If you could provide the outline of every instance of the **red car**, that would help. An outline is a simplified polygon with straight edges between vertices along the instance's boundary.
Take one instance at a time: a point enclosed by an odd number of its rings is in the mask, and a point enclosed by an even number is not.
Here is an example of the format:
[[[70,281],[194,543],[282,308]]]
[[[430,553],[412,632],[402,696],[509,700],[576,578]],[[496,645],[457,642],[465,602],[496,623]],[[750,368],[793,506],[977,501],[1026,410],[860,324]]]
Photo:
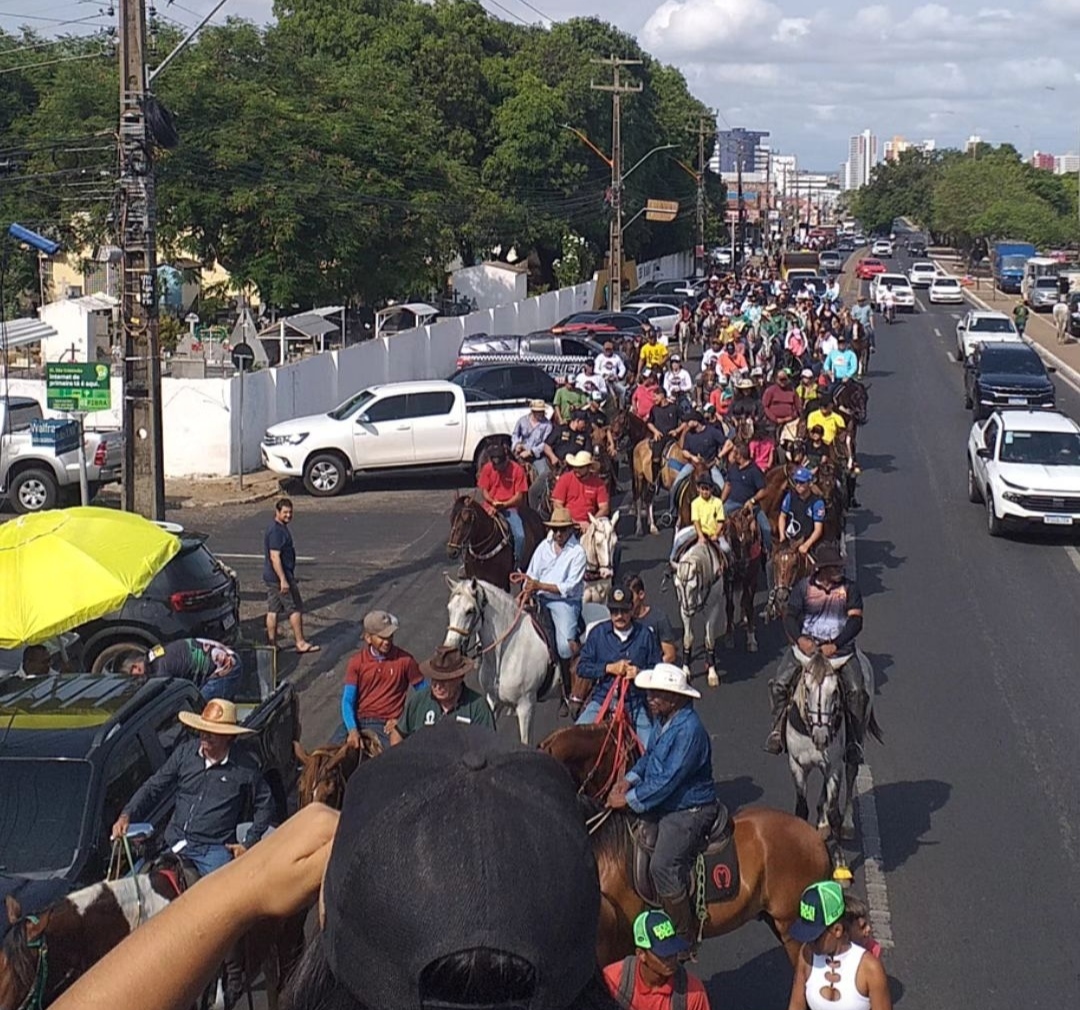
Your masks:
[[[869,279],[878,274],[886,273],[887,269],[886,265],[880,260],[873,258],[862,258],[857,264],[855,270],[856,277],[860,279]]]

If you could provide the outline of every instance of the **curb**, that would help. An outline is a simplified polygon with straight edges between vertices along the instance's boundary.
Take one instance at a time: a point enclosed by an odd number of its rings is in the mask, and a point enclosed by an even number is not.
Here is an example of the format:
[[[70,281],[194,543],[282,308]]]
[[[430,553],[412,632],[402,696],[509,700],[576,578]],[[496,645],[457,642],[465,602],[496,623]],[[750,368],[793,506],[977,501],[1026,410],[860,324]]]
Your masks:
[[[246,496],[210,502],[200,502],[192,498],[185,498],[180,500],[176,507],[181,509],[192,508],[216,508],[226,506],[237,506],[258,503],[282,494],[281,488],[275,488],[266,491],[254,493]]]

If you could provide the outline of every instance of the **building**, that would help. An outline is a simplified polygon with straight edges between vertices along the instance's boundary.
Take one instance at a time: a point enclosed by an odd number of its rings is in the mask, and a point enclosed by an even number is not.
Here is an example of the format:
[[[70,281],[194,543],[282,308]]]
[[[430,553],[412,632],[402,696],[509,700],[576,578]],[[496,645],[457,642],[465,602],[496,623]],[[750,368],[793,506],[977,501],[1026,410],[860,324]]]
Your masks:
[[[927,139],[920,142],[909,142],[903,137],[896,134],[890,141],[886,141],[883,146],[882,157],[885,162],[896,161],[903,152],[910,150],[917,150],[926,153],[933,152],[936,148],[936,141],[932,139]]]
[[[718,174],[737,171],[741,165],[743,172],[758,169],[759,149],[764,152],[764,157],[767,161],[769,155],[768,148],[762,145],[761,141],[769,136],[769,132],[748,130],[741,127],[718,132],[716,146],[710,168]]]
[[[970,135],[965,144],[964,151],[966,153],[973,153],[979,145],[983,143],[981,136],[974,134]]]
[[[1080,171],[1080,154],[1076,154],[1071,152],[1058,156],[1054,156],[1054,164],[1053,169],[1054,173],[1058,175],[1074,173]]]
[[[873,169],[878,161],[877,137],[868,129],[849,139],[849,152],[842,180],[845,189],[852,190],[860,188],[868,183]]]
[[[1054,172],[1056,167],[1056,159],[1053,154],[1036,150],[1030,158],[1030,162],[1031,166],[1037,169]]]
[[[771,155],[769,166],[769,174],[772,185],[779,193],[786,194],[793,183],[797,170],[797,157],[793,154],[782,154],[774,150]]]

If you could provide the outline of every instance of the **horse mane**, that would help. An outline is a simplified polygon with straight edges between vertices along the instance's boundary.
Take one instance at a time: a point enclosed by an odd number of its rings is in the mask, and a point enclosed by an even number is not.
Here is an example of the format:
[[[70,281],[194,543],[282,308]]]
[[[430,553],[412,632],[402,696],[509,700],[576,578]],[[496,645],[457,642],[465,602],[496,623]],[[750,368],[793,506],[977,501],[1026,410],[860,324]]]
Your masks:
[[[630,830],[632,816],[623,811],[610,810],[591,831],[591,839],[594,857],[597,863],[608,863],[618,866],[627,866],[630,858],[632,845]],[[606,808],[598,801],[585,795],[579,795],[578,802],[583,818],[588,819],[601,813]]]
[[[29,992],[35,986],[38,967],[37,961],[26,934],[29,923],[28,917],[23,916],[10,926],[3,939],[2,949],[10,969],[19,987]]]
[[[816,651],[804,668],[804,672],[811,677],[815,684],[819,685],[823,682],[825,678],[833,673],[832,667],[828,660],[819,652]]]

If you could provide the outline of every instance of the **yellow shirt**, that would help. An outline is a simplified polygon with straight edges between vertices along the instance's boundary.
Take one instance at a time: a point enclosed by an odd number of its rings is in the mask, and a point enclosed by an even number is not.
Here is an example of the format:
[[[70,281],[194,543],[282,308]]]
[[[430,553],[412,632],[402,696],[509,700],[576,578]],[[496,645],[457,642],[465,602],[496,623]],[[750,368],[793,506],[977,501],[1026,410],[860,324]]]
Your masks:
[[[639,352],[639,360],[647,367],[656,369],[663,366],[668,357],[669,351],[665,346],[659,343],[653,344],[645,343],[641,348]]]
[[[823,440],[826,444],[831,445],[839,431],[843,430],[846,426],[844,419],[835,411],[826,416],[818,409],[811,412],[807,418],[807,430],[819,425],[823,430]]]
[[[691,503],[691,521],[697,524],[704,535],[710,538],[717,537],[725,519],[723,504],[718,496],[713,496],[707,500],[702,497],[696,497]]]

